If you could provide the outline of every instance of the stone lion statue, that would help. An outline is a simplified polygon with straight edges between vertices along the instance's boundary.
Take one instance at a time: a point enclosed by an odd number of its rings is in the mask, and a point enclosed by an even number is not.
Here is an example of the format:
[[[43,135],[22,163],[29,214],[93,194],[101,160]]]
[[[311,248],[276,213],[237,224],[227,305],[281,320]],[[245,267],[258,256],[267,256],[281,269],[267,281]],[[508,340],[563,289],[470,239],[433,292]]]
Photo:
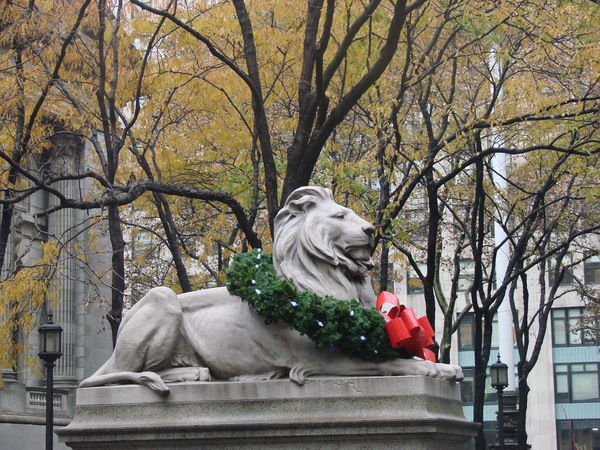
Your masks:
[[[366,375],[421,375],[456,381],[462,379],[462,369],[457,366],[433,363],[416,358],[410,359],[399,358],[380,362],[371,362],[344,354],[334,348],[318,349],[310,339],[291,329],[285,323],[267,324],[246,302],[229,293],[225,287],[202,290],[178,295],[168,288],[160,287],[151,290],[126,314],[120,328],[115,349],[109,360],[93,375],[81,383],[82,388],[118,382],[135,382],[165,393],[169,391],[167,382],[254,379],[262,380],[288,377],[301,385],[309,375],[361,376]],[[273,249],[273,260],[276,271],[293,282],[299,289],[312,291],[321,296],[330,295],[341,300],[358,299],[364,306],[374,306],[375,298],[368,272],[373,266],[372,259],[374,227],[350,210],[336,203],[329,189],[317,187],[302,187],[293,192],[276,218]]]

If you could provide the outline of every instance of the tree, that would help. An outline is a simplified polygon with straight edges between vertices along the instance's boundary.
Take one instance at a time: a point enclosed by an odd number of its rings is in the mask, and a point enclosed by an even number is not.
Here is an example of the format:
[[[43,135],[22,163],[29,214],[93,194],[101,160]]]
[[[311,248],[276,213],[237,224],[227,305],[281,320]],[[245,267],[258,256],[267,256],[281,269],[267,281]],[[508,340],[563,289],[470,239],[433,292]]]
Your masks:
[[[429,321],[435,323],[435,309],[439,307],[445,317],[439,359],[447,362],[451,336],[467,309],[473,308],[476,323],[475,420],[482,422],[485,381],[490,347],[493,316],[512,283],[557,252],[570,248],[580,236],[597,234],[597,227],[588,221],[572,220],[573,229],[540,229],[541,219],[566,208],[584,209],[581,194],[565,196],[561,205],[546,198],[559,195],[562,188],[556,181],[566,167],[578,180],[589,179],[593,187],[598,179],[587,171],[574,170],[570,167],[595,167],[597,148],[598,93],[597,58],[588,53],[598,28],[589,21],[594,8],[585,2],[554,5],[502,1],[493,7],[463,2],[431,3],[419,10],[405,26],[406,62],[388,87],[383,78],[372,98],[385,108],[366,108],[376,129],[375,147],[380,189],[379,201],[374,203],[381,239],[388,240],[405,255],[422,282]],[[507,181],[515,188],[503,193],[494,187],[492,156],[498,153],[512,155],[521,171],[531,163],[546,167],[532,178],[538,185],[520,186],[512,174]],[[494,255],[500,250],[492,238],[494,222],[502,223],[513,252],[504,280],[497,279]],[[457,288],[461,278],[460,259],[474,259],[473,276],[465,309],[457,311]],[[526,373],[536,363],[535,351],[524,338],[520,346],[532,352],[519,363],[528,369],[522,371],[521,446],[525,441]],[[530,256],[540,245],[537,234],[556,237],[541,255]],[[548,21],[530,22],[530,18],[557,17],[554,29],[540,26]],[[444,272],[451,274],[451,289],[445,290],[441,282]],[[411,230],[425,229],[425,235],[418,233],[419,241],[411,240]],[[410,214],[424,206],[428,212],[425,218]],[[544,324],[549,309],[534,316]],[[518,261],[530,258],[537,262],[519,266]],[[520,317],[522,337],[527,335],[522,323],[532,324]],[[483,433],[478,438],[478,448],[485,448]],[[584,197],[594,203],[591,186]],[[544,85],[544,95],[539,95],[539,85]],[[569,40],[568,50],[561,45]],[[426,271],[419,267],[424,260]]]
[[[192,21],[187,22],[168,9],[153,8],[142,2],[132,0],[137,6],[166,18],[190,34],[208,49],[212,56],[223,63],[246,88],[251,96],[252,120],[247,122],[252,127],[253,141],[257,143],[264,170],[264,182],[270,227],[281,204],[293,189],[308,183],[326,141],[366,91],[376,83],[390,63],[397,49],[399,36],[407,16],[422,5],[424,1],[417,1],[411,4],[401,1],[393,3],[388,11],[383,8],[380,1],[373,1],[364,6],[350,1],[343,12],[346,22],[345,28],[341,28],[335,19],[338,7],[331,1],[327,2],[323,13],[324,1],[308,1],[304,24],[304,42],[299,63],[294,61],[294,70],[300,68],[293,114],[296,124],[292,142],[288,144],[282,190],[282,199],[278,198],[279,189],[277,183],[278,172],[275,162],[276,153],[273,148],[267,114],[268,106],[263,90],[264,83],[252,23],[252,19],[246,4],[240,0],[232,1],[241,34],[241,42],[237,45],[243,45],[243,60],[247,67],[247,73],[240,68],[235,58],[227,55],[221,48],[225,46],[196,30]],[[352,57],[351,50],[356,39],[369,31],[365,29],[381,9],[380,20],[386,20],[379,41],[380,48],[379,55],[374,58],[365,74],[338,91],[332,99],[327,92],[341,67]],[[187,15],[198,21],[204,17],[188,10]],[[276,20],[286,21],[278,18],[271,21],[272,28],[278,27]],[[224,4],[221,10],[230,16],[231,12]],[[329,44],[334,37],[337,47],[330,49]],[[273,15],[282,10],[273,8],[269,13]],[[288,49],[282,49],[281,53],[286,57]]]
[[[190,287],[179,253],[182,241],[164,194],[224,204],[236,217],[235,227],[243,232],[250,246],[262,245],[253,228],[264,197],[266,201],[270,229],[280,204],[293,189],[308,182],[325,142],[351,109],[385,71],[397,49],[399,33],[408,14],[422,6],[423,0],[410,4],[402,1],[383,6],[379,0],[366,5],[350,2],[342,9],[344,21],[336,20],[336,3],[309,2],[304,19],[289,21],[279,13],[284,10],[273,5],[273,18],[269,32],[292,31],[304,36],[303,49],[293,49],[294,40],[275,51],[277,65],[259,59],[253,21],[264,21],[264,4],[250,10],[244,2],[183,5],[172,2],[162,11],[136,1],[137,6],[158,16],[158,21],[129,19],[120,1],[113,5],[103,0],[76,3],[77,13],[71,27],[56,27],[57,46],[39,46],[25,65],[19,62],[21,46],[14,46],[17,53],[16,76],[26,80],[25,69],[41,74],[42,93],[21,133],[25,141],[16,142],[14,155],[2,154],[12,174],[9,183],[14,184],[18,176],[29,180],[27,190],[16,195],[10,190],[5,195],[4,237],[10,232],[10,208],[24,198],[42,190],[57,199],[56,204],[39,215],[48,215],[65,208],[82,209],[105,208],[113,251],[112,304],[109,316],[115,337],[121,313],[124,291],[124,242],[120,209],[150,190],[184,291]],[[200,87],[228,101],[230,108],[244,124],[240,134],[245,157],[231,151],[230,156],[237,163],[251,161],[243,176],[252,182],[252,198],[243,198],[250,210],[249,216],[235,196],[217,188],[232,171],[203,171],[214,178],[206,190],[181,179],[181,171],[165,170],[166,140],[185,134],[207,118],[190,106],[189,95]],[[82,174],[55,173],[46,177],[35,176],[21,156],[37,147],[31,141],[31,131],[48,132],[40,125],[49,119],[38,112],[51,95],[55,106],[49,117],[66,129],[83,135],[96,150],[96,167]],[[290,87],[289,79],[297,84],[288,106],[292,108],[288,113],[297,124],[295,132],[276,136],[289,150],[273,150],[270,122],[281,121],[281,115],[275,114],[280,105],[269,101],[276,88],[280,99]],[[328,88],[338,81],[342,66],[356,63],[354,50],[365,35],[381,48],[378,55],[368,54],[370,70],[360,76],[346,79],[330,100]],[[41,5],[11,3],[11,12],[20,11],[24,20],[14,23],[18,33],[30,39],[35,22],[63,4],[57,2]],[[83,199],[69,198],[54,188],[60,180],[77,178],[95,180],[98,197]],[[210,24],[234,13],[237,20],[236,34],[205,36],[193,27],[200,21]],[[190,66],[169,58],[180,51],[194,58]],[[129,27],[139,27],[147,38],[132,39]],[[193,167],[203,163],[195,156],[189,146],[185,151]],[[243,90],[220,84],[222,79],[242,84]],[[277,176],[283,176],[282,197],[278,194]],[[24,112],[31,98],[24,94],[21,98]],[[288,79],[280,90],[278,83],[284,76]],[[378,34],[369,31],[376,22]],[[163,81],[175,82],[165,89]],[[280,66],[280,73],[269,72]],[[220,217],[226,212],[218,206]],[[125,179],[138,181],[127,184]]]
[[[54,275],[60,266],[61,247],[55,242],[47,242],[38,249],[34,242],[47,232],[42,221],[31,223],[33,242],[24,242],[15,238],[14,247],[7,252],[9,237],[13,230],[16,205],[26,201],[40,187],[32,186],[40,174],[46,174],[52,163],[54,144],[48,136],[59,124],[44,114],[44,110],[53,110],[57,105],[53,92],[68,63],[67,52],[80,29],[90,1],[71,6],[72,20],[60,23],[57,19],[58,14],[47,21],[32,1],[29,6],[16,2],[5,2],[0,19],[0,46],[2,53],[0,72],[2,102],[0,108],[0,153],[3,161],[0,179],[2,212],[0,219],[0,268],[3,274],[0,301],[3,310],[2,325],[5,335],[0,360],[2,367],[16,368],[25,347],[25,338],[35,324],[36,312],[51,302],[56,295]],[[47,61],[41,57],[42,49],[54,56]],[[20,228],[26,228],[31,224],[22,224]],[[55,39],[58,34],[62,39]]]

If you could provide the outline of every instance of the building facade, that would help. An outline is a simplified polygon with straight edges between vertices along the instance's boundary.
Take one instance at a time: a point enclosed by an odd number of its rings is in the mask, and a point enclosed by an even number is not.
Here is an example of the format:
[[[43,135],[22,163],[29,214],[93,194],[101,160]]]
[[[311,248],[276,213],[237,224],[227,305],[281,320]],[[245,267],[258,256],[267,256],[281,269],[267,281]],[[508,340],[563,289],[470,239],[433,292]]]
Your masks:
[[[74,413],[75,391],[80,381],[92,374],[110,355],[112,348],[111,330],[106,318],[106,310],[103,299],[110,298],[109,289],[110,253],[99,212],[63,209],[42,218],[35,215],[53,206],[55,200],[46,193],[38,192],[16,205],[2,276],[3,280],[10,278],[19,267],[28,267],[42,256],[42,244],[55,238],[64,245],[56,267],[58,298],[34,312],[38,324],[46,323],[47,312],[53,312],[53,321],[62,327],[62,356],[56,363],[54,374],[54,409],[55,427],[68,424]],[[46,390],[44,368],[36,355],[38,350],[38,334],[36,325],[31,332],[20,335],[19,339],[24,341],[26,350],[12,367],[3,367],[0,394],[0,448],[17,450],[22,449],[42,448],[45,441],[45,424]],[[76,174],[85,170],[91,162],[91,153],[83,140],[69,133],[58,133],[53,141],[52,155],[33,162],[42,170]],[[91,187],[83,180],[60,181],[55,187],[68,198],[85,198]],[[60,443],[55,448],[67,448]]]
[[[593,289],[600,287],[600,258],[596,256],[573,268],[560,282],[559,294],[553,304],[539,358],[528,380],[530,388],[527,416],[528,442],[533,449],[586,450],[600,450],[600,346],[596,336],[577,329],[581,318],[586,312],[580,296],[573,289],[578,279]],[[463,367],[465,378],[462,384],[463,409],[467,418],[473,418],[473,386],[474,364],[473,343],[474,333],[473,314],[467,314],[461,322],[452,342],[452,360]],[[409,271],[402,275],[403,279],[395,284],[395,291],[419,315],[425,315],[422,286],[414,274]],[[486,403],[484,409],[484,428],[488,444],[494,442],[496,434],[497,393],[489,384],[486,388]],[[459,282],[459,295],[466,293],[472,283],[473,261],[466,260],[461,262],[464,269]],[[498,323],[495,319],[490,364],[496,361],[498,351]],[[530,288],[534,294],[540,288],[532,283]],[[438,314],[437,330],[441,329],[442,324]],[[519,356],[514,348],[514,361],[518,362]],[[513,370],[516,378],[516,364]],[[529,278],[536,280],[535,274]],[[465,305],[464,300],[458,309]]]

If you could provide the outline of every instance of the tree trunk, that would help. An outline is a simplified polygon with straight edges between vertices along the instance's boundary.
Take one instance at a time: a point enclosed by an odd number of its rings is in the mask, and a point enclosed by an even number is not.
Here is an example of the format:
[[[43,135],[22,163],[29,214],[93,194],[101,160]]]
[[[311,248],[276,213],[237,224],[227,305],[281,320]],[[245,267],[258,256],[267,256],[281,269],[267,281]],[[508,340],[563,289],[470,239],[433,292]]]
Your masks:
[[[188,273],[181,254],[179,243],[179,239],[176,232],[176,226],[168,203],[162,194],[158,193],[153,193],[155,202],[166,237],[168,246],[171,253],[182,292],[188,292],[192,291],[192,288]]]
[[[112,286],[111,309],[107,316],[109,322],[111,326],[113,341],[113,345],[115,345],[119,327],[122,317],[124,293],[125,289],[125,262],[124,253],[125,243],[122,231],[118,206],[110,206],[108,209],[108,219],[109,235],[112,248]]]
[[[518,448],[521,450],[528,450],[527,442],[528,436],[527,437],[526,423],[528,400],[528,396],[530,389],[528,385],[527,376],[522,376],[522,372],[521,363],[519,366],[518,397],[519,395],[518,404],[517,429]]]
[[[425,277],[424,292],[427,318],[435,331],[436,303],[434,290],[434,286],[436,267],[436,260],[439,242],[438,238],[439,224],[441,217],[438,205],[438,200],[437,189],[433,179],[433,175],[430,170],[426,175],[426,184],[428,201],[429,215],[429,222],[427,244],[427,273]]]
[[[389,247],[386,241],[382,242],[380,264],[380,281],[379,292],[388,290],[389,280]]]
[[[423,2],[419,0],[407,7],[407,1],[397,1],[393,3],[393,12],[384,42],[377,59],[362,77],[342,96],[337,105],[329,110],[329,100],[326,95],[327,88],[331,79],[331,75],[338,67],[344,56],[344,50],[354,38],[359,29],[368,21],[379,2],[371,2],[351,26],[347,35],[340,46],[341,56],[333,58],[323,72],[317,71],[317,67],[323,67],[323,62],[319,60],[322,51],[316,41],[318,20],[323,2],[315,0],[309,9],[304,47],[304,65],[299,87],[299,99],[305,101],[300,107],[300,115],[294,141],[288,150],[288,163],[282,190],[282,203],[294,189],[308,184],[324,145],[336,128],[367,91],[378,81],[390,63],[397,50],[402,30],[409,12],[421,6]],[[317,90],[317,81],[323,85]]]
[[[473,420],[481,425],[475,438],[475,446],[476,450],[486,450],[486,442],[483,430],[484,414],[485,389],[487,377],[487,369],[490,351],[492,332],[492,320],[493,314],[489,315],[489,311],[478,308],[474,312],[474,337],[473,335],[475,365],[474,370],[474,389]]]
[[[454,308],[449,308],[444,315],[443,336],[439,350],[438,362],[443,363],[449,364],[450,362],[451,340],[453,324],[453,320],[452,316],[454,313]]]
[[[6,256],[6,251],[12,227],[12,220],[14,208],[14,205],[10,204],[5,204],[2,208],[2,212],[0,220],[0,272],[4,267],[4,263]]]
[[[274,219],[279,210],[278,195],[277,170],[273,152],[268,120],[266,115],[260,74],[252,25],[244,1],[240,0],[233,1],[244,42],[244,50],[245,60],[248,70],[248,76],[253,85],[252,96],[252,107],[254,114],[254,129],[257,135],[265,173],[265,191],[267,202],[269,226],[272,234],[274,229]]]

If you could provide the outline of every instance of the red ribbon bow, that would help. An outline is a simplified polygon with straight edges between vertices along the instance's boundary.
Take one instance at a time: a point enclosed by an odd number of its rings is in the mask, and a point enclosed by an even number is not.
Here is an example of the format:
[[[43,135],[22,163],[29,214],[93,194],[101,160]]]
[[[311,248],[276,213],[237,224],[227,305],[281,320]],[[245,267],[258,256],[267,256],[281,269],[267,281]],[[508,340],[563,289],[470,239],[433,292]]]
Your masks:
[[[436,363],[436,355],[429,349],[435,345],[433,338],[435,334],[426,316],[417,319],[412,309],[400,304],[399,300],[396,295],[386,291],[382,291],[379,295],[376,302],[376,307],[379,313],[384,317],[386,330],[392,347],[406,349],[410,355],[417,356]]]

